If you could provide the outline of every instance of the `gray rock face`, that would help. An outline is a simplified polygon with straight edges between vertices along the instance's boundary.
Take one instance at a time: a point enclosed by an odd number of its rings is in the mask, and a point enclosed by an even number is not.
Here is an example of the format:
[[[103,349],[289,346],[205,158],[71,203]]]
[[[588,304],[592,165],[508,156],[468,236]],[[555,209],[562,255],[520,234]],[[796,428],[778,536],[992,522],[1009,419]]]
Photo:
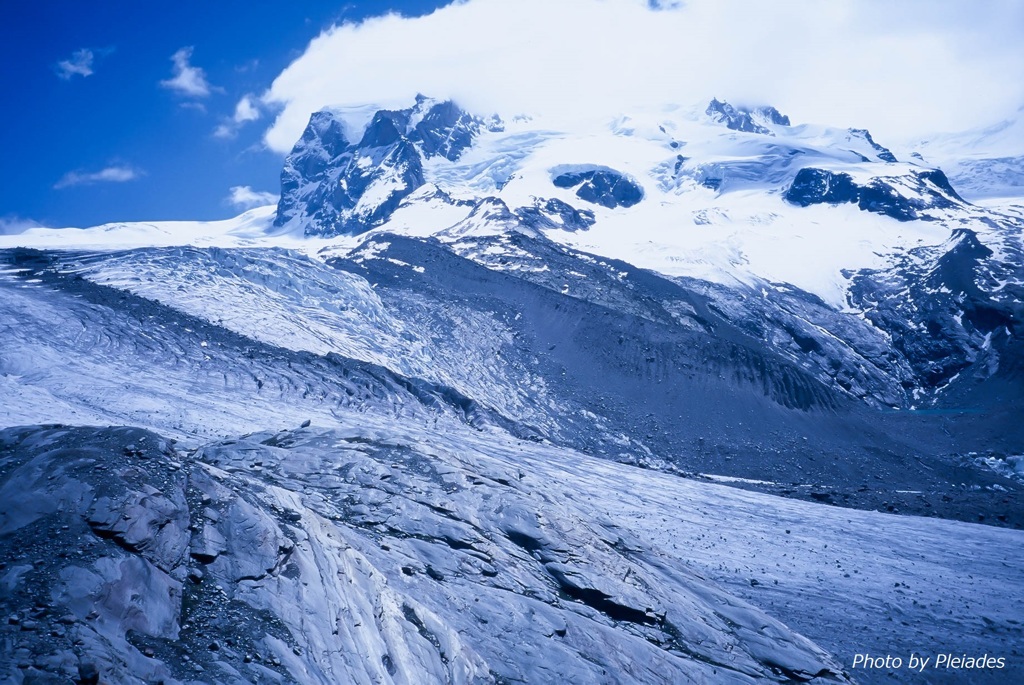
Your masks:
[[[768,125],[790,126],[789,117],[782,114],[775,108],[770,106],[758,107],[752,110],[744,107],[735,107],[727,102],[712,99],[705,112],[711,119],[723,124],[729,129],[742,132],[754,133],[772,136],[774,134]]]
[[[86,515],[85,520],[95,534],[101,537],[111,539],[128,551],[137,553],[168,573],[181,563],[188,538],[183,528],[188,514],[183,500],[173,501],[151,486],[145,486],[142,492],[128,491],[119,497],[103,496],[95,500]]]
[[[282,177],[282,190],[276,223],[281,227],[294,218],[307,219],[306,235],[358,234],[383,223],[403,198],[423,184],[422,159],[411,143],[399,133],[392,118],[385,113],[378,113],[358,145],[344,145],[338,150],[339,143],[344,144],[339,123],[331,120],[328,113],[322,112],[314,116],[286,164]],[[361,202],[367,194],[372,200]],[[321,133],[327,135],[327,140],[321,139]]]
[[[359,433],[284,432],[213,444],[184,459],[157,435],[134,429],[73,429],[52,426],[0,432],[0,488],[33,492],[34,499],[5,498],[0,526],[3,557],[18,563],[15,579],[9,569],[0,599],[5,615],[20,617],[0,630],[12,649],[0,656],[0,674],[16,683],[47,677],[82,678],[96,673],[102,682],[135,683],[341,682],[454,683],[527,681],[673,683],[714,678],[718,683],[785,679],[783,673],[841,683],[840,667],[812,644],[762,613],[679,569],[667,574],[638,542],[586,521],[573,507],[550,500],[505,461],[477,453]],[[531,644],[530,653],[508,654],[509,644]],[[18,655],[26,655],[31,666],[20,669]]]
[[[48,677],[87,683],[95,673],[105,682],[173,682],[171,667],[140,652],[142,643],[174,644],[180,639],[189,535],[189,512],[185,497],[187,479],[170,444],[159,436],[137,429],[72,429],[49,427],[0,433],[0,550],[0,557],[18,571],[14,578],[8,570],[0,599],[5,615],[32,615],[33,627],[11,636],[9,627],[2,639],[8,646],[0,657],[0,679],[18,683]],[[29,667],[18,667],[22,659]]]
[[[912,649],[915,641],[1006,653],[1019,643],[1024,577],[1014,565],[998,563],[1020,540],[1020,531],[846,510],[785,500],[644,471],[499,436],[386,430],[357,426],[328,430],[305,428],[214,442],[186,455],[146,430],[47,427],[0,430],[0,553],[1,677],[10,682],[226,683],[659,683],[850,682],[851,675],[876,683],[884,674],[849,672],[856,649]],[[975,601],[982,626],[964,635],[946,609]],[[791,620],[835,650],[835,659],[770,614]],[[893,612],[917,628],[912,636],[884,619]],[[110,515],[116,505],[134,523],[116,524]],[[955,551],[941,544],[954,537],[963,541]],[[999,677],[1019,675],[1013,663]]]
[[[467,114],[450,101],[438,102],[420,96],[412,107],[398,111],[382,110],[377,112],[356,142],[352,142],[340,116],[327,110],[314,113],[302,136],[286,159],[281,178],[282,189],[275,226],[287,226],[294,222],[302,223],[305,235],[327,236],[362,233],[387,221],[403,199],[424,184],[423,161],[436,156],[453,161],[458,159],[483,129],[501,127],[496,118],[489,121]]]

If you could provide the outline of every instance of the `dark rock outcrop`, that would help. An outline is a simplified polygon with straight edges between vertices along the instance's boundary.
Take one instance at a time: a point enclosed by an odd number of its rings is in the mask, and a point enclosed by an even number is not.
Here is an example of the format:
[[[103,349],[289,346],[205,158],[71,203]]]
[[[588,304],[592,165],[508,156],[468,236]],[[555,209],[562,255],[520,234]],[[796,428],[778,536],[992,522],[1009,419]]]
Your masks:
[[[931,390],[948,384],[962,372],[975,368],[974,375],[983,380],[1003,367],[1012,375],[1021,355],[1013,342],[1021,333],[1024,311],[1018,302],[998,300],[978,286],[997,287],[997,278],[989,272],[992,251],[980,242],[975,231],[957,228],[948,242],[938,248],[919,248],[888,270],[866,270],[852,274],[851,303],[865,310],[865,315],[872,324],[889,335],[893,346],[909,363],[922,387]],[[911,260],[932,265],[926,270],[907,268]]]
[[[860,190],[849,174],[813,168],[804,168],[799,171],[786,193],[785,198],[790,203],[802,206],[821,203],[836,204],[852,202],[857,202],[860,196]]]
[[[946,209],[961,206],[964,202],[951,186],[941,170],[916,171],[900,177],[876,177],[863,184],[859,184],[847,173],[808,167],[800,170],[785,193],[785,199],[790,203],[805,207],[814,204],[831,204],[856,203],[861,210],[887,215],[900,221],[908,221],[931,218],[927,210]],[[903,189],[910,192],[900,192],[899,188]]]
[[[553,184],[560,188],[576,188],[576,195],[582,200],[609,208],[630,207],[640,202],[643,198],[643,191],[637,182],[620,172],[609,169],[588,169],[590,170],[569,171],[558,174],[553,179]]]
[[[524,224],[531,228],[538,229],[548,229],[553,228],[571,231],[585,230],[594,224],[595,220],[594,213],[589,210],[580,210],[556,198],[537,200],[532,207],[522,207],[517,209],[516,213]]]

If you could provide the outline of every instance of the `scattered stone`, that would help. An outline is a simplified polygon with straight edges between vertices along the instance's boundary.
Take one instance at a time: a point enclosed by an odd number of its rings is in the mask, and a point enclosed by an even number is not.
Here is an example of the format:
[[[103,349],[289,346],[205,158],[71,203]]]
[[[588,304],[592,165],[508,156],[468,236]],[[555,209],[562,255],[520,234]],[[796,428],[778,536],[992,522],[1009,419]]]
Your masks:
[[[94,664],[90,662],[81,662],[78,667],[78,685],[98,685],[100,677],[100,673],[98,667]]]

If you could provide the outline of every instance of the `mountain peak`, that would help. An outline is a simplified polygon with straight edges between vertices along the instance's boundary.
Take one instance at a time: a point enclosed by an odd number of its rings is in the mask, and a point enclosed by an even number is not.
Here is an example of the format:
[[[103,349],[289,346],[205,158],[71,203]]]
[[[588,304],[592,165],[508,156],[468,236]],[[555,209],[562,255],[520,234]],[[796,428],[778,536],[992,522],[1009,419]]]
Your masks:
[[[727,102],[713,98],[704,113],[713,120],[724,125],[731,130],[768,135],[775,135],[769,126],[791,126],[789,117],[780,113],[774,106],[762,106],[752,109],[734,106]]]
[[[424,184],[423,162],[435,156],[456,162],[482,130],[497,130],[502,125],[496,117],[488,121],[467,113],[451,100],[440,101],[418,94],[412,107],[400,110],[378,110],[363,131],[358,143],[351,143],[345,135],[345,128],[338,114],[328,109],[313,114],[302,137],[287,158],[282,176],[282,189],[276,225],[283,226],[295,222],[302,223],[304,234],[326,236],[362,233],[384,223],[405,197]]]

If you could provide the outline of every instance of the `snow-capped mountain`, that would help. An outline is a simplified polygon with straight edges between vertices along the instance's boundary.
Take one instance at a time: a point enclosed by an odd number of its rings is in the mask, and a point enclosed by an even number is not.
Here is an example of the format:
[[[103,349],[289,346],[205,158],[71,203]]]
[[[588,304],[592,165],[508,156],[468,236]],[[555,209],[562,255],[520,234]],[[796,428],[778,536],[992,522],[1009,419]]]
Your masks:
[[[420,96],[413,107],[398,111],[379,110],[356,142],[348,139],[344,122],[327,110],[314,114],[294,151],[287,159],[282,177],[282,192],[275,225],[299,224],[307,235],[358,234],[384,223],[405,197],[424,184],[424,164],[435,157],[455,162],[485,126],[485,122],[462,111],[451,102],[435,102]],[[500,130],[500,123],[491,121],[492,129]]]
[[[865,130],[803,124],[767,105],[711,104],[638,111],[565,129],[529,117],[466,112],[455,103],[419,96],[407,109],[317,111],[283,166],[280,203],[222,222],[162,222],[30,231],[0,238],[1,406],[0,461],[0,601],[7,616],[0,671],[20,683],[59,674],[86,682],[407,682],[888,682],[907,673],[853,671],[852,655],[869,650],[1013,650],[1019,643],[1024,576],[1013,560],[1021,542],[1024,436],[1017,409],[1024,398],[1024,254],[1024,210],[1012,200],[977,205],[979,177],[951,164],[966,139],[948,137],[941,165],[919,147],[884,145]],[[1024,671],[1019,663],[978,677],[994,684]],[[1019,197],[1012,175],[997,178],[1003,197]]]
[[[714,99],[705,111],[652,111],[573,132],[548,130],[529,120],[502,121],[463,113],[451,102],[437,103],[421,97],[410,110],[376,113],[357,144],[346,142],[344,115],[318,112],[286,163],[276,224],[284,225],[303,215],[306,235],[375,235],[384,233],[441,239],[465,257],[479,239],[516,233],[656,271],[668,277],[725,286],[712,289],[728,299],[747,292],[762,300],[778,292],[810,295],[811,321],[770,303],[760,303],[753,318],[780,322],[759,335],[762,343],[786,340],[800,364],[837,340],[845,347],[815,361],[837,372],[838,357],[848,368],[834,377],[843,389],[878,405],[905,407],[935,400],[934,392],[981,357],[988,366],[1009,341],[1020,312],[1021,255],[1020,218],[1013,210],[981,209],[964,201],[941,170],[924,166],[917,157],[901,162],[866,131],[793,124],[772,107],[744,109]],[[346,195],[345,208],[324,223],[324,196],[361,185],[337,174],[366,178],[359,164],[373,171],[376,185],[357,198]],[[883,359],[857,350],[881,334],[898,344]],[[514,253],[504,267],[489,259],[490,268],[518,269]],[[446,154],[438,154],[434,140],[451,141]],[[728,307],[739,315],[749,307]]]

